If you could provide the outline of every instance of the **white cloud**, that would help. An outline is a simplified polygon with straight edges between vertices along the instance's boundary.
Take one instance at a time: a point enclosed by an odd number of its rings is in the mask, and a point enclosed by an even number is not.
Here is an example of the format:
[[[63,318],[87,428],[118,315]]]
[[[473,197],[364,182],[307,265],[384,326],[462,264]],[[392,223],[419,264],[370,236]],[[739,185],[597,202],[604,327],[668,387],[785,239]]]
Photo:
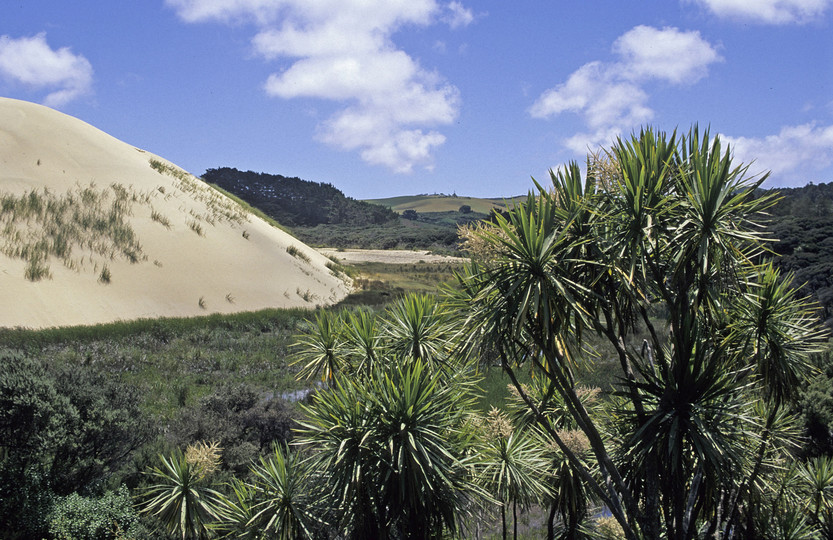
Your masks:
[[[456,28],[469,25],[473,22],[474,18],[473,12],[469,9],[464,7],[460,2],[453,1],[446,5],[446,13],[442,19],[452,28]]]
[[[779,133],[761,138],[733,137],[724,135],[720,136],[731,145],[736,162],[750,164],[749,173],[756,174],[767,171],[772,173],[768,184],[774,186],[803,185],[833,164],[833,126],[818,126],[811,124],[782,127]]]
[[[393,44],[392,35],[404,26],[426,26],[443,22],[454,28],[470,24],[474,17],[460,2],[454,1],[442,6],[433,0],[272,0],[166,0],[184,20],[190,22],[214,20],[224,22],[253,21],[259,28],[252,41],[255,52],[267,59],[291,58],[293,62],[283,71],[270,75],[264,85],[266,94],[284,99],[309,98],[332,100],[344,103],[344,108],[319,126],[318,139],[340,148],[357,151],[369,163],[384,165],[398,172],[409,172],[416,166],[431,168],[433,151],[446,139],[433,128],[452,123],[459,112],[459,92],[436,73],[425,69],[413,58]]]
[[[284,2],[271,0],[166,0],[168,4],[176,9],[180,17],[187,22],[203,22],[209,20],[219,20],[225,22],[242,19],[251,19],[259,22],[266,23],[275,18],[279,12]]]
[[[0,76],[26,85],[38,90],[45,89],[51,90],[44,100],[44,104],[51,107],[60,107],[91,90],[93,71],[91,64],[85,57],[73,54],[69,48],[51,49],[47,43],[45,32],[34,36],[15,39],[5,35],[0,37]]]
[[[805,23],[821,17],[827,9],[833,4],[833,0],[690,0],[703,6],[718,16],[769,24]]]
[[[650,120],[654,113],[648,105],[649,96],[644,88],[647,83],[658,80],[677,85],[692,84],[705,76],[709,65],[722,59],[714,48],[695,31],[686,32],[670,27],[660,29],[644,26],[637,26],[621,36],[614,42],[612,50],[619,58],[618,62],[606,63],[597,61],[586,64],[571,74],[566,81],[542,93],[528,111],[534,118],[551,118],[566,112],[578,114],[590,130],[586,133],[579,133],[565,140],[564,145],[577,154],[585,153],[588,148],[608,144],[615,136]]]
[[[623,76],[634,79],[656,78],[676,84],[691,84],[706,76],[708,65],[721,59],[716,50],[695,31],[682,32],[675,28],[665,28],[661,30],[646,26],[640,25],[620,36],[613,45],[613,50],[622,58]]]

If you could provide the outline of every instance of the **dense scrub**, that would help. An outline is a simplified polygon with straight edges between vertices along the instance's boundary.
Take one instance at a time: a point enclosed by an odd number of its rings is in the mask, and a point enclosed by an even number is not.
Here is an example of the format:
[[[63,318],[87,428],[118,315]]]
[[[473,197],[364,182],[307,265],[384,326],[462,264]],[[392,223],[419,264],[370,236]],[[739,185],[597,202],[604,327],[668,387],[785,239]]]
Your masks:
[[[352,199],[330,184],[308,181],[297,178],[249,171],[243,172],[233,168],[224,167],[215,169],[208,169],[201,177],[207,182],[218,186],[258,208],[283,225],[289,227],[313,227],[320,224],[332,224],[352,226],[377,225],[397,222],[397,215],[387,208]]]
[[[777,241],[773,246],[775,253],[779,255],[775,260],[775,264],[785,271],[794,272],[796,283],[801,286],[803,292],[817,300],[821,307],[821,316],[828,326],[833,325],[833,183],[808,185],[801,188],[784,188],[771,191],[781,198],[771,211],[768,229]]]

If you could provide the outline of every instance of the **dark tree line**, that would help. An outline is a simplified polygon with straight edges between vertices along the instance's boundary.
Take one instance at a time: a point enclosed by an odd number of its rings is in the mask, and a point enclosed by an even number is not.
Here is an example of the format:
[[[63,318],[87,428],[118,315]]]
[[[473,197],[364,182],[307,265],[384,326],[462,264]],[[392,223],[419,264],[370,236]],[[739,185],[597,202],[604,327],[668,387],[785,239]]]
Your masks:
[[[216,169],[207,169],[202,178],[207,182],[213,184],[237,196],[265,213],[283,225],[290,227],[312,227],[322,224],[361,226],[394,223],[398,222],[398,215],[391,209],[351,198],[331,184],[303,180],[299,178],[248,171],[244,172],[234,168],[224,167]]]

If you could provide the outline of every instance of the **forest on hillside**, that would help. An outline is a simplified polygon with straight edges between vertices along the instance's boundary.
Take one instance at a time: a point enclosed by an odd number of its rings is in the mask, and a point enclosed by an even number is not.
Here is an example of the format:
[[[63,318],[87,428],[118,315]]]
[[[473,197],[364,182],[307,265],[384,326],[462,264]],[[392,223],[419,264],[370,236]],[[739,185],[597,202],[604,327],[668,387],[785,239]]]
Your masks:
[[[774,259],[775,263],[782,271],[794,273],[796,285],[800,285],[803,293],[817,299],[821,309],[821,317],[830,326],[833,319],[833,183],[810,184],[799,188],[779,188],[768,191],[780,198],[776,204],[769,212],[771,216],[767,228],[771,235],[776,241],[773,245],[773,251],[778,255]]]
[[[488,216],[460,207],[464,211],[444,212],[411,212],[401,216],[386,206],[356,200],[347,196],[331,184],[304,180],[294,177],[245,171],[224,167],[205,171],[202,179],[240,198],[290,230],[300,240],[310,245],[341,248],[384,249],[428,249],[444,252],[457,252],[458,246],[457,225],[482,219]]]
[[[286,227],[313,227],[321,224],[355,226],[380,225],[398,222],[398,217],[396,213],[387,208],[347,197],[331,184],[314,182],[292,177],[248,171],[240,171],[234,168],[224,167],[207,170],[201,177],[207,182],[215,185],[237,196],[265,213]]]

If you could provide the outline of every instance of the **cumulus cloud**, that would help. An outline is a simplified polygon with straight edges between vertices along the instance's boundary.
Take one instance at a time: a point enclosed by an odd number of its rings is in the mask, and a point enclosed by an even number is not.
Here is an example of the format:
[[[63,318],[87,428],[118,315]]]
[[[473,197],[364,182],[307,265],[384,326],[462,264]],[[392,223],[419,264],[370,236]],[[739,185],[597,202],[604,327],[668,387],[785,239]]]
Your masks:
[[[782,127],[779,133],[761,138],[737,137],[722,135],[723,139],[731,145],[736,161],[750,164],[749,173],[756,174],[771,170],[771,176],[768,184],[775,186],[802,185],[811,180],[817,175],[833,164],[833,126],[821,126],[811,123],[802,125]]]
[[[590,132],[577,134],[564,141],[565,145],[575,153],[583,153],[590,147],[604,145],[621,132],[648,121],[653,117],[653,111],[648,105],[649,96],[644,87],[650,82],[661,81],[676,85],[693,84],[705,76],[709,65],[721,60],[717,50],[695,31],[684,31],[671,27],[661,29],[645,26],[637,26],[618,38],[611,48],[620,60],[608,63],[596,61],[584,65],[570,75],[566,81],[542,93],[528,111],[534,118],[551,118],[566,112],[580,115]]]
[[[190,22],[214,20],[222,22],[251,21],[259,28],[252,40],[254,52],[268,60],[292,59],[287,68],[268,77],[264,85],[266,94],[283,99],[316,98],[344,103],[344,108],[318,126],[318,140],[337,147],[358,152],[366,162],[386,166],[397,172],[408,172],[417,166],[432,168],[434,150],[446,140],[435,128],[453,122],[459,113],[459,91],[436,73],[422,67],[417,60],[395,46],[391,36],[404,26],[425,26],[443,22],[454,28],[470,24],[475,16],[457,0],[441,6],[436,0],[326,0],[315,2],[301,0],[168,0],[183,20]]]
[[[54,50],[47,44],[45,32],[34,36],[14,39],[6,35],[0,36],[0,76],[38,90],[51,90],[42,103],[51,107],[60,107],[91,90],[93,74],[92,66],[86,58],[80,55],[73,54],[69,48]]]
[[[778,24],[805,23],[821,17],[833,2],[833,0],[689,0],[701,5],[719,17],[731,18],[767,24]]]
[[[648,79],[662,79],[674,84],[688,84],[696,82],[707,75],[707,66],[721,59],[716,49],[703,39],[697,31],[682,32],[675,28],[658,29],[651,27],[640,25],[623,34],[614,42],[613,51],[622,58],[620,66],[624,71],[623,76],[637,80]]]

